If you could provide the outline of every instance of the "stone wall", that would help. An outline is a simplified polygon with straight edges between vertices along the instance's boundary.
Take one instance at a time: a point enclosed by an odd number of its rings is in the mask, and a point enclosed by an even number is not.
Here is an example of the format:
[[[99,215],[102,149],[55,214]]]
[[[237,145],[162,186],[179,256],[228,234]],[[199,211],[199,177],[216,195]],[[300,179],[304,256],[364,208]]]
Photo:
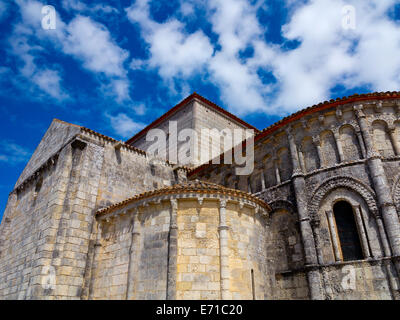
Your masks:
[[[149,203],[143,201],[136,212],[127,205],[114,217],[104,220],[95,219],[95,213],[100,209],[144,192],[173,185],[186,179],[186,170],[175,170],[171,164],[148,157],[143,151],[116,141],[85,128],[54,121],[45,135],[10,195],[0,228],[0,299],[147,299],[182,298],[195,299],[399,299],[400,249],[400,149],[399,100],[369,99],[361,104],[351,102],[310,113],[255,138],[255,171],[250,176],[235,176],[235,164],[211,165],[189,176],[255,194],[271,206],[269,218],[261,217],[256,206],[237,200],[222,197],[186,196],[174,206],[169,195]],[[333,204],[344,200],[352,207],[364,258],[356,261],[344,261],[333,213]],[[181,126],[191,128],[241,126],[218,114],[208,115],[214,111],[194,100],[183,115],[175,114]],[[55,286],[50,285],[54,274]]]
[[[34,155],[26,170],[36,168],[35,164],[43,160],[43,164],[20,184],[11,194],[0,229],[1,234],[0,245],[0,297],[6,299],[33,299],[38,298],[55,299],[79,299],[86,295],[90,268],[88,257],[93,250],[93,237],[94,213],[97,209],[146,191],[173,184],[184,178],[181,174],[175,176],[172,166],[164,162],[150,160],[142,151],[126,146],[117,146],[117,141],[81,127],[78,135],[74,135],[66,144],[58,143],[59,149],[51,152],[40,152],[41,160]],[[60,137],[60,142],[65,140],[66,125],[55,120],[45,136],[41,145]],[[54,274],[56,281],[55,286],[43,286],[52,279]],[[44,161],[45,154],[52,156]]]
[[[160,203],[159,205],[153,204],[140,210],[139,226],[134,227],[141,232],[138,239],[134,240],[134,229],[133,216],[139,213],[135,211],[131,211],[119,218],[101,221],[99,226],[100,230],[99,240],[97,244],[99,248],[94,259],[93,269],[92,273],[90,299],[128,299],[128,290],[131,290],[132,298],[149,300],[160,299],[166,299],[167,285],[168,239],[170,212],[169,203]],[[134,287],[128,289],[129,273],[135,273]]]
[[[266,210],[248,199],[233,196],[227,201],[224,195],[208,194],[209,190],[204,195],[201,190],[188,193],[181,188],[177,190],[172,189],[160,190],[160,194],[146,195],[100,211],[97,215],[97,237],[91,265],[91,274],[88,281],[89,299],[195,299],[209,300],[225,298],[234,299],[264,299],[267,285],[266,242]]]
[[[271,262],[270,271],[277,276],[269,281],[276,281],[276,292],[269,295],[279,298],[304,298],[309,294],[311,298],[315,297],[337,299],[344,299],[346,295],[326,289],[329,283],[333,285],[337,279],[333,275],[324,285],[323,278],[322,265],[339,263],[342,257],[335,257],[334,238],[328,222],[327,214],[338,200],[344,200],[351,204],[355,215],[358,220],[358,230],[360,238],[364,237],[363,252],[365,259],[372,259],[376,264],[383,263],[385,257],[394,256],[387,262],[394,271],[392,278],[386,272],[385,281],[393,283],[390,287],[381,285],[378,290],[370,283],[382,281],[383,277],[373,279],[368,270],[368,264],[355,262],[358,277],[364,269],[370,278],[369,290],[376,290],[368,296],[365,287],[360,286],[360,293],[348,294],[349,299],[358,296],[369,299],[380,298],[384,299],[399,298],[398,293],[394,293],[399,287],[399,268],[396,256],[398,231],[391,233],[392,224],[398,229],[400,212],[400,170],[399,102],[395,100],[380,101],[372,100],[361,104],[345,103],[341,106],[313,113],[278,129],[260,139],[256,136],[255,155],[256,170],[249,176],[234,176],[234,165],[228,166],[210,165],[194,174],[188,175],[190,179],[202,179],[245,191],[255,193],[273,207],[271,226],[268,243],[267,259]],[[295,265],[289,265],[294,252],[290,247],[290,236],[284,235],[285,228],[298,235],[297,244],[307,242],[309,252]],[[319,265],[317,276],[310,280],[311,269],[301,271],[308,263]],[[309,290],[302,288],[295,278],[302,274],[302,280],[308,279]],[[288,216],[280,220],[276,218],[283,212]],[[292,227],[284,227],[283,220],[287,225],[293,219]],[[397,212],[393,214],[393,206],[397,206]],[[283,287],[290,289],[284,293]],[[299,185],[305,186],[298,190]],[[294,211],[293,215],[287,213]]]
[[[167,143],[156,151],[150,147],[158,140],[152,141],[147,141],[146,134],[142,136],[132,143],[131,145],[149,153],[153,152],[156,155],[161,157],[165,156],[167,160],[171,161],[171,163],[178,163],[178,161],[183,155],[182,146],[185,145],[186,138],[184,137],[178,140],[178,134],[185,129],[192,129],[195,127],[194,120],[194,102],[191,102],[186,105],[157,125],[154,129],[160,130],[164,132],[166,142]],[[172,122],[176,122],[176,126],[172,126]],[[170,153],[174,155],[170,158]],[[185,165],[190,165],[190,163],[185,163]]]
[[[225,115],[197,99],[194,99],[170,116],[166,118],[153,129],[160,129],[165,133],[166,141],[166,145],[158,150],[158,155],[165,155],[168,160],[174,163],[178,163],[189,166],[199,165],[200,163],[207,162],[211,159],[213,155],[218,155],[224,150],[221,146],[221,130],[226,129],[230,129],[233,136],[233,129],[248,129],[246,126]],[[154,151],[151,147],[154,143],[153,141],[146,141],[146,133],[135,141],[131,143],[131,145],[147,152],[151,150]],[[217,129],[210,132],[209,137],[202,139],[202,129]],[[186,137],[186,133],[184,129],[192,129],[195,135],[190,134],[190,140]],[[170,130],[170,122],[177,122],[176,131]],[[190,150],[184,147],[188,140],[191,144]],[[187,162],[182,163],[179,159],[185,158],[188,153]],[[233,142],[233,138],[231,143],[227,149],[231,149]],[[175,159],[170,157],[170,153],[174,155]],[[246,137],[243,131],[242,138]]]
[[[72,124],[66,123],[60,120],[54,119],[42,139],[22,173],[17,181],[15,186],[17,186],[30,176],[45,162],[64,145],[76,135],[80,132],[80,127]]]
[[[221,299],[220,280],[221,275],[219,233],[218,229],[219,221],[219,205],[217,201],[204,201],[201,206],[195,201],[180,201],[178,212],[178,254],[177,277],[177,299]],[[239,204],[228,203],[226,210],[227,224],[229,228],[228,245],[228,271],[229,285],[228,299],[264,299],[267,282],[265,251],[265,227],[264,218],[255,214],[253,210],[247,207],[239,208]]]

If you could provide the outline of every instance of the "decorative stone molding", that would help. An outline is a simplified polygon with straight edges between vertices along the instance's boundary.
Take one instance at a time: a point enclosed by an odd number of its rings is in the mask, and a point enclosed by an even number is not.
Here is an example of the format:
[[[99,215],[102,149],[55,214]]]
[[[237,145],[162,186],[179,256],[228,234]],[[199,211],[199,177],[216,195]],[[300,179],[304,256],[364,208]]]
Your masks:
[[[340,176],[336,176],[325,181],[318,186],[312,193],[312,195],[308,203],[308,212],[312,219],[318,219],[318,211],[320,207],[322,201],[328,193],[335,189],[340,188],[346,188],[354,191],[360,195],[364,199],[367,204],[370,211],[375,217],[379,214],[375,192],[369,187],[364,184],[360,181],[356,179],[350,177]]]
[[[221,208],[226,207],[226,203],[229,201],[254,208],[259,207],[265,216],[271,210],[268,204],[254,195],[233,189],[229,189],[219,185],[195,180],[197,181],[189,181],[183,184],[178,184],[173,186],[155,190],[141,194],[99,210],[95,213],[99,220],[108,219],[121,213],[121,211],[128,212],[132,209],[140,207],[146,207],[153,203],[159,204],[163,201],[170,201],[172,209],[177,210],[177,199],[196,199],[201,206],[204,200],[209,199],[219,200]]]
[[[341,120],[343,116],[343,113],[341,108],[339,107],[337,107],[336,112],[336,116],[338,120]]]
[[[400,217],[400,176],[399,174],[395,181],[392,190],[392,197],[394,201],[394,203],[396,207],[399,217]]]

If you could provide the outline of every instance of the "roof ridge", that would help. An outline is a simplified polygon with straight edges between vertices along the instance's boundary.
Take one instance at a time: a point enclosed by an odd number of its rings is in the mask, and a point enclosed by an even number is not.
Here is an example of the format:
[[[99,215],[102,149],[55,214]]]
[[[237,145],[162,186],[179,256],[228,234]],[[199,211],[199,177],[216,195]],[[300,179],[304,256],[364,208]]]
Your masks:
[[[145,133],[152,128],[174,114],[176,112],[190,103],[192,100],[197,99],[209,106],[224,114],[235,121],[240,123],[245,126],[256,131],[257,133],[261,131],[260,130],[241,119],[236,116],[218,105],[195,92],[194,92],[188,96],[170,109],[165,113],[156,119],[125,142],[129,144],[135,141]]]

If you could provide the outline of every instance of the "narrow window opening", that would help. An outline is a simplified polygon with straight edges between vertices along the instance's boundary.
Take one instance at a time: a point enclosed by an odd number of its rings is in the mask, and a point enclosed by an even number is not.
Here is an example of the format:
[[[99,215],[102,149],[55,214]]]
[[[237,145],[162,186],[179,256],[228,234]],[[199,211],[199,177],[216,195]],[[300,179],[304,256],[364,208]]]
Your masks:
[[[43,179],[41,178],[37,183],[35,187],[35,192],[36,194],[39,193],[39,192],[41,189],[43,183]]]
[[[352,206],[348,202],[340,201],[335,204],[333,208],[340,244],[341,251],[342,253],[343,261],[360,260],[364,258],[355,218]]]
[[[155,176],[156,174],[155,167],[152,163],[150,168],[152,176]]]

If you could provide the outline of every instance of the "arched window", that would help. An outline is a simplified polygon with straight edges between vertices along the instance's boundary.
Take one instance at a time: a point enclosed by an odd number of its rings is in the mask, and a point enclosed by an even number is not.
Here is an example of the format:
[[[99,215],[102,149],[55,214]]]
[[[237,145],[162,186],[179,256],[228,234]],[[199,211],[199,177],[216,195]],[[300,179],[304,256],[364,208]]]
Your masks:
[[[361,245],[357,227],[352,206],[348,202],[344,201],[336,202],[333,207],[334,215],[336,223],[337,230],[339,238],[343,261],[358,260],[364,259]]]

